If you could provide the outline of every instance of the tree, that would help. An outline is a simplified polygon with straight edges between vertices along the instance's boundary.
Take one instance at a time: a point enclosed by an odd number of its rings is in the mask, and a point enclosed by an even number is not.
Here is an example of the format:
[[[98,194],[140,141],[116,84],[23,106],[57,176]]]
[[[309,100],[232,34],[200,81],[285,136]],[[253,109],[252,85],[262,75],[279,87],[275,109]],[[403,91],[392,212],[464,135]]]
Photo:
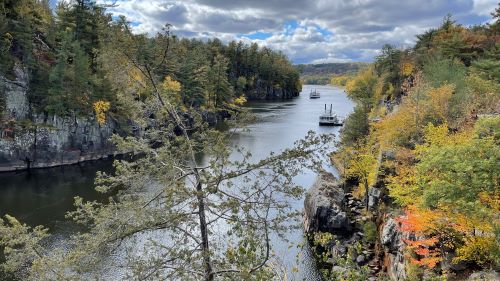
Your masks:
[[[218,53],[214,58],[213,64],[210,69],[209,74],[210,95],[213,96],[213,101],[212,105],[216,108],[226,103],[231,99],[233,90],[229,82],[227,77],[228,59],[222,55]]]
[[[353,113],[349,115],[345,123],[342,133],[341,140],[344,145],[350,145],[355,144],[359,140],[363,138],[368,135],[369,131],[368,114],[367,110],[361,106],[356,106]]]
[[[370,150],[368,145],[361,143],[356,146],[357,150],[353,152],[349,160],[348,168],[347,169],[347,173],[349,176],[357,178],[359,182],[359,186],[364,190],[365,205],[367,211],[368,210],[369,204],[369,197],[368,195],[370,186],[374,184],[375,179],[376,165],[377,161],[373,154]]]
[[[473,62],[473,68],[477,69],[479,73],[481,73],[484,77],[488,79],[495,80],[500,84],[500,43],[497,42],[495,46],[491,49],[485,52],[485,54],[483,58]]]
[[[41,228],[23,230],[25,235],[15,240],[19,228],[2,222],[0,229],[3,238],[0,242],[5,246],[14,241],[25,250],[5,253],[8,259],[30,265],[27,274],[29,279],[43,280],[64,279],[86,279],[100,276],[99,266],[106,255],[124,251],[128,254],[127,274],[134,279],[146,279],[154,277],[159,279],[212,280],[216,278],[232,280],[269,279],[274,273],[266,266],[272,258],[271,235],[281,235],[294,228],[292,221],[297,215],[286,198],[299,198],[304,190],[291,180],[304,169],[320,169],[321,157],[325,152],[332,137],[315,135],[311,132],[293,147],[255,162],[250,160],[251,154],[243,148],[233,148],[230,143],[230,132],[209,128],[195,109],[188,110],[189,119],[182,115],[161,89],[175,93],[181,86],[168,77],[162,87],[157,83],[149,60],[137,60],[137,54],[130,56],[132,65],[151,80],[147,87],[154,94],[143,100],[137,100],[144,124],[152,124],[139,138],[114,136],[113,140],[120,151],[133,151],[136,156],[131,160],[115,161],[116,172],[112,174],[99,173],[96,182],[98,191],[110,196],[108,203],[85,202],[80,197],[75,200],[76,210],[67,215],[76,221],[86,226],[89,231],[75,235],[64,248],[32,255],[40,246]],[[144,234],[148,239],[145,248],[137,255],[119,245],[132,245]],[[208,163],[199,163],[198,156],[202,153],[209,156]],[[17,265],[7,269],[15,272],[23,269]],[[222,70],[224,58],[220,60]]]
[[[373,69],[369,68],[363,70],[356,76],[348,81],[346,85],[346,91],[349,97],[360,103],[366,110],[370,110],[374,103],[373,98],[373,94],[377,79],[373,73]]]

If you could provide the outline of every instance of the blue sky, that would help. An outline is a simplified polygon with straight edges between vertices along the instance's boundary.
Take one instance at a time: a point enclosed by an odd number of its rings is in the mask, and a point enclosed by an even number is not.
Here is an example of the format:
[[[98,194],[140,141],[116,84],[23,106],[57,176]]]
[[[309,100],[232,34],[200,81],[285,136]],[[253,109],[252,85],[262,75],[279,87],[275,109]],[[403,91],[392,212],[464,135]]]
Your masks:
[[[361,61],[371,61],[378,53],[383,44],[388,43],[401,47],[412,45],[416,35],[440,24],[444,16],[451,13],[457,21],[465,25],[481,24],[491,20],[490,14],[497,5],[498,0],[383,0],[261,0],[95,0],[99,3],[111,3],[116,1],[117,7],[110,9],[114,16],[125,15],[132,23],[134,32],[154,34],[167,23],[173,24],[174,33],[180,36],[203,38],[217,37],[224,41],[242,40],[248,43],[253,42],[284,52],[295,63],[315,63]]]

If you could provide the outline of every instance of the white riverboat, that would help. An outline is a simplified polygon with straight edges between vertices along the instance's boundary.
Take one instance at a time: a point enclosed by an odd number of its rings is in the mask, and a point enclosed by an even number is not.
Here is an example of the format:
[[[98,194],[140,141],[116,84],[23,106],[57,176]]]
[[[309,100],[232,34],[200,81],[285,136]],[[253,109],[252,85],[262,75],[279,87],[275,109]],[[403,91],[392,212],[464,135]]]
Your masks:
[[[320,93],[315,90],[313,92],[311,89],[310,96],[309,94],[310,99],[315,99],[320,98]]]
[[[319,125],[322,126],[343,126],[344,122],[344,118],[337,115],[332,111],[332,105],[330,105],[330,109],[328,111],[325,103],[325,110],[323,114],[319,116]]]

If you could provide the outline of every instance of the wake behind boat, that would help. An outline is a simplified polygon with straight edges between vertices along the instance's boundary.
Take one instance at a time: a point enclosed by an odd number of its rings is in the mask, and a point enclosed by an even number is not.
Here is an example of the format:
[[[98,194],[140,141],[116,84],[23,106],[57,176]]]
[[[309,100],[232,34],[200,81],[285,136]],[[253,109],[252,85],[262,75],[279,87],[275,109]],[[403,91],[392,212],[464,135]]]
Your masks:
[[[310,95],[310,99],[315,99],[320,98],[320,93],[315,90],[313,92],[311,89]]]
[[[340,117],[333,113],[332,109],[332,105],[330,105],[330,109],[331,110],[327,111],[326,103],[325,105],[325,110],[323,114],[319,116],[319,125],[322,126],[343,126],[344,120],[344,118]]]

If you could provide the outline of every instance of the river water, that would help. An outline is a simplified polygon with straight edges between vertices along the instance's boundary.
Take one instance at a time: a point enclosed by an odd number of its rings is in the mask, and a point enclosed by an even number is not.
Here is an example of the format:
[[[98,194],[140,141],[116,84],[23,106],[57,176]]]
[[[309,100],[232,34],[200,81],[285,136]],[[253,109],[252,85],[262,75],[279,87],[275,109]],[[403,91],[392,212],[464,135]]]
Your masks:
[[[112,161],[95,161],[71,166],[37,170],[30,172],[5,173],[0,175],[0,215],[9,214],[30,225],[46,225],[54,235],[54,240],[62,240],[74,231],[74,226],[65,219],[65,213],[73,209],[73,197],[80,196],[87,200],[99,199],[99,195],[93,189],[94,178],[97,171],[112,171]],[[280,102],[251,102],[247,104],[248,108],[257,115],[257,122],[249,126],[250,131],[243,131],[234,135],[232,141],[250,151],[255,160],[263,158],[271,151],[277,152],[293,145],[294,141],[304,137],[309,130],[313,130],[319,133],[338,134],[339,127],[319,127],[318,122],[318,116],[324,111],[324,104],[332,104],[335,112],[341,116],[347,116],[352,110],[354,105],[346,96],[341,88],[329,86],[304,85],[303,90],[300,96],[292,100]],[[310,249],[306,246],[302,248],[294,247],[279,241],[273,241],[276,253],[288,270],[288,280],[304,280],[313,281],[320,280]],[[306,188],[312,185],[315,178],[315,173],[311,171],[306,171],[297,177],[294,182]],[[297,244],[301,244],[305,241],[302,231],[291,232],[288,239]],[[318,90],[321,94],[321,99],[309,99],[309,92],[314,89]],[[303,209],[303,200],[298,200],[290,203],[298,210]],[[298,272],[291,272],[293,267],[298,268]]]

